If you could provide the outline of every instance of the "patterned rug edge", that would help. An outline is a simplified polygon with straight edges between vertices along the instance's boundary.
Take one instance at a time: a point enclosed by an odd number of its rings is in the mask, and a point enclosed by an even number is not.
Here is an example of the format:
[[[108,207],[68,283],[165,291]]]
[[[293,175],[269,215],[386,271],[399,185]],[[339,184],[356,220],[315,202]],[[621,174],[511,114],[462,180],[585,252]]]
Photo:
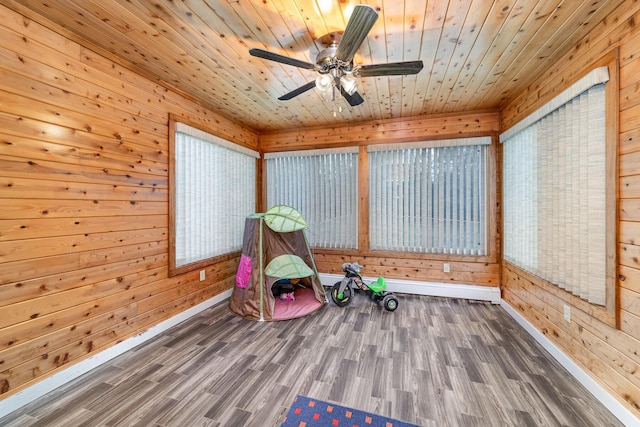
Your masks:
[[[289,409],[283,422],[280,427],[398,427],[420,427],[414,424],[374,414],[368,412],[339,405],[306,396],[297,395]]]

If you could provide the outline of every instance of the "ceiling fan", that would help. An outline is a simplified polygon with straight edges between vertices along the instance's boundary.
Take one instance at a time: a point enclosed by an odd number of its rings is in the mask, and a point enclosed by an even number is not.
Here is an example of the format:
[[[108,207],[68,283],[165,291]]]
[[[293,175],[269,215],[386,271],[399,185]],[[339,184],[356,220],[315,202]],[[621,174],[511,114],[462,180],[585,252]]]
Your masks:
[[[378,13],[370,5],[356,5],[344,31],[332,33],[317,39],[327,47],[317,55],[315,64],[256,48],[250,49],[249,53],[253,56],[305,69],[314,70],[321,74],[316,79],[278,98],[280,100],[289,100],[315,87],[321,90],[325,99],[334,101],[338,91],[352,107],[359,105],[365,101],[358,92],[355,78],[364,77],[417,74],[423,67],[423,61],[409,61],[393,63],[354,66],[352,59],[378,18]]]

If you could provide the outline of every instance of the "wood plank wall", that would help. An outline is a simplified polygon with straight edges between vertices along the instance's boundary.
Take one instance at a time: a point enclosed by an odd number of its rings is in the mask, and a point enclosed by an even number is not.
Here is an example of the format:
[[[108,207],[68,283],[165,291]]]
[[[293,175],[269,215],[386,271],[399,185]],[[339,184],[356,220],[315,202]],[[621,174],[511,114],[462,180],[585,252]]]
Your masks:
[[[499,114],[495,111],[479,111],[456,114],[445,114],[407,119],[396,119],[351,125],[343,125],[327,128],[314,128],[264,133],[260,135],[260,150],[268,152],[354,146],[360,146],[359,189],[359,249],[354,251],[314,250],[314,257],[319,271],[325,273],[342,274],[341,267],[343,262],[357,262],[365,267],[362,272],[365,276],[374,277],[381,275],[388,278],[426,282],[465,284],[499,287],[499,235],[497,225],[499,216],[496,158],[497,143],[492,144],[489,163],[490,185],[489,216],[489,255],[484,257],[468,257],[445,255],[423,255],[368,251],[368,183],[366,146],[373,144],[411,142],[425,140],[488,136],[496,137],[500,124]],[[450,272],[444,273],[443,263],[450,263]]]
[[[200,283],[198,271],[168,278],[168,115],[172,113],[198,122],[220,136],[257,150],[257,135],[123,68],[0,5],[0,400],[10,395],[224,291],[232,286],[238,261],[234,255],[206,269],[206,280]]]
[[[561,91],[593,62],[619,48],[620,128],[618,151],[619,170],[617,278],[620,330],[611,327],[576,307],[571,307],[571,323],[563,321],[563,299],[538,280],[529,277],[505,263],[502,275],[503,299],[516,309],[605,388],[640,418],[640,25],[640,13],[636,2],[625,2],[618,9],[595,29],[558,63],[549,65],[548,71],[502,111],[504,130],[524,117],[553,95]]]

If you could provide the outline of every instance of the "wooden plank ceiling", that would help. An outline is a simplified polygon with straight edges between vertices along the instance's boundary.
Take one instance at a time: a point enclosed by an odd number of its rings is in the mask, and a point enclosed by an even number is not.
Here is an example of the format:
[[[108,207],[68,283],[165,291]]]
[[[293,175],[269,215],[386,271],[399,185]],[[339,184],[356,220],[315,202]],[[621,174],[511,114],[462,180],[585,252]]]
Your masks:
[[[90,48],[96,50],[225,116],[258,131],[287,129],[455,112],[499,108],[572,47],[624,0],[219,0],[1,0],[4,4]],[[352,108],[344,101],[326,102],[314,88],[288,101],[278,101],[278,97],[314,80],[316,72],[253,57],[248,54],[249,48],[259,48],[313,63],[317,53],[325,47],[316,40],[326,34],[344,29],[355,3],[369,4],[379,12],[379,18],[354,58],[355,65],[422,60],[425,68],[417,75],[360,78],[357,89],[366,102]]]

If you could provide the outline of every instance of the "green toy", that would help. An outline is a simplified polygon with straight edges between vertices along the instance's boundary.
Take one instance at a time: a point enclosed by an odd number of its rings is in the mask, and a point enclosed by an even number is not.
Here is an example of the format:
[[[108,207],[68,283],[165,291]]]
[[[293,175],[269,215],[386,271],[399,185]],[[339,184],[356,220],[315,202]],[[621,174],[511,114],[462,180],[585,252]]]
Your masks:
[[[362,266],[357,263],[344,263],[341,268],[345,273],[345,277],[340,281],[335,283],[331,290],[331,296],[334,303],[340,307],[344,307],[350,303],[355,291],[364,291],[377,303],[382,302],[386,310],[393,311],[397,308],[398,300],[396,296],[391,293],[386,291],[386,280],[382,277],[378,277],[378,279],[368,285],[364,283],[360,273]]]

